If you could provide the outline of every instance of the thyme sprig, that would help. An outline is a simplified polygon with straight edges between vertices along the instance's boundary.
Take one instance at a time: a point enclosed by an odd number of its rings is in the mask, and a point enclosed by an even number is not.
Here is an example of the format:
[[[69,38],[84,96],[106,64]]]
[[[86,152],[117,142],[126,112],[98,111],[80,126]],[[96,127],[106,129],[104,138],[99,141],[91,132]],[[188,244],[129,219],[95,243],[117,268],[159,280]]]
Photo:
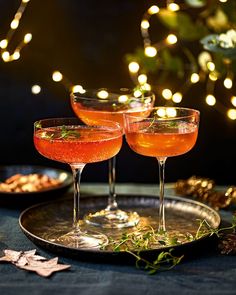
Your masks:
[[[79,132],[77,131],[79,130],[68,130],[64,124],[61,128],[61,132],[60,137],[57,138],[60,139],[65,139],[69,137],[73,137],[78,138],[81,136]]]
[[[102,249],[112,248],[113,251],[118,252],[122,251],[127,253],[134,257],[136,260],[135,264],[137,268],[146,270],[150,274],[154,274],[158,272],[158,271],[169,270],[173,268],[180,263],[183,259],[185,255],[178,256],[174,256],[172,252],[174,250],[171,246],[179,245],[183,243],[201,239],[207,236],[211,236],[215,235],[220,238],[226,231],[231,231],[236,232],[236,216],[233,216],[232,225],[222,228],[213,228],[205,219],[201,220],[198,220],[199,224],[195,234],[188,233],[181,235],[172,236],[165,232],[159,232],[155,230],[150,226],[146,227],[137,227],[136,231],[128,233],[127,232],[123,233],[119,239],[109,238],[109,244]],[[150,261],[142,256],[142,251],[156,249],[162,247],[160,246],[168,247],[168,250],[164,250],[159,253],[154,261]]]

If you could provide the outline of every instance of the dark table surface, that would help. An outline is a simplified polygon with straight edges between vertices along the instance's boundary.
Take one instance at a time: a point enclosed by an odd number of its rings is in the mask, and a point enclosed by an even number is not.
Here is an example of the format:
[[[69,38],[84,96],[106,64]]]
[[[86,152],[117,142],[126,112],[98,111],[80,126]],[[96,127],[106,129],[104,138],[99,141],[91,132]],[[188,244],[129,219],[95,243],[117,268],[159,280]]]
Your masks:
[[[144,271],[136,268],[135,265],[99,263],[94,263],[87,261],[81,261],[67,257],[59,256],[59,262],[72,265],[69,270],[55,273],[48,278],[43,278],[32,272],[18,269],[14,265],[6,263],[0,263],[0,295],[11,294],[78,294],[82,295],[99,294],[103,295],[110,294],[174,294],[178,293],[185,294],[236,294],[236,256],[223,255],[218,251],[216,247],[209,246],[193,257],[185,260],[171,270],[151,275]],[[57,255],[35,245],[24,234],[19,227],[18,220],[22,209],[16,208],[9,208],[1,206],[0,209],[0,244],[1,256],[4,249],[10,249],[21,251],[36,249],[38,254],[49,259],[57,256]],[[117,188],[118,193],[127,192],[133,193],[137,192],[141,194],[156,194],[157,189],[155,185],[118,185]],[[107,192],[107,185],[93,185],[89,184],[82,186],[82,193],[102,193]],[[228,210],[219,212],[223,220],[229,220],[232,215],[232,211]],[[167,189],[171,194],[171,189]]]

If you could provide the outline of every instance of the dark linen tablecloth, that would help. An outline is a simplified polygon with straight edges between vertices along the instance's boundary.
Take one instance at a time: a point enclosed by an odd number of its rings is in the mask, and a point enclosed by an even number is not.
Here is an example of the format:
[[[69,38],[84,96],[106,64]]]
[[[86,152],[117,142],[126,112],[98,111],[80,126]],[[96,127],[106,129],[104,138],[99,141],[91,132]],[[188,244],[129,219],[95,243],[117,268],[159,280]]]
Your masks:
[[[43,278],[32,272],[28,272],[17,268],[13,265],[5,263],[0,263],[0,295],[43,294],[62,294],[97,295],[116,294],[143,294],[147,295],[156,294],[236,294],[236,256],[231,256],[221,255],[216,249],[206,248],[204,253],[200,253],[193,258],[185,260],[171,270],[151,275],[141,269],[136,269],[134,265],[128,265],[106,264],[86,262],[73,259],[66,257],[59,256],[59,263],[71,264],[70,270],[54,273],[50,278]],[[51,253],[33,244],[24,234],[19,227],[18,220],[21,210],[3,207],[0,207],[0,243],[1,257],[3,249],[13,249],[19,251],[24,250],[37,249],[37,253],[49,259],[58,256],[54,253]],[[136,190],[141,194],[155,194],[157,189],[156,186],[143,186],[134,184],[133,186],[125,185],[117,185],[118,192],[127,192]],[[96,192],[98,194],[108,190],[106,185],[87,185],[82,188],[82,192],[87,193]],[[222,219],[229,219],[233,211],[221,211]]]

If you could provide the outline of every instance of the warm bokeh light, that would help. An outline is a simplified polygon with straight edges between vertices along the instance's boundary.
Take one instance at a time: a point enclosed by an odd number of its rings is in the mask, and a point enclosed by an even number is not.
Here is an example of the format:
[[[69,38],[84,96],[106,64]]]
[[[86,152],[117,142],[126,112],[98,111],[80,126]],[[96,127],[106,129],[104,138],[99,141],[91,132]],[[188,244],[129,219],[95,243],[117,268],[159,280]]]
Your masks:
[[[15,30],[15,28],[16,30],[19,24],[19,20],[17,19],[13,19],[10,25],[11,29]]]
[[[151,90],[151,85],[147,83],[143,84],[141,88],[144,90],[149,91]]]
[[[178,40],[176,36],[177,35],[171,34],[169,34],[166,39],[166,42],[171,45],[176,43]]]
[[[173,94],[172,98],[173,102],[178,103],[180,103],[182,100],[182,94],[179,92],[177,92]]]
[[[8,45],[8,40],[6,39],[4,39],[0,41],[0,48],[5,49]]]
[[[159,108],[158,110],[157,108],[156,114],[160,117],[165,117],[166,116],[166,112],[164,108]]]
[[[155,5],[151,6],[148,10],[148,13],[151,15],[156,14],[160,11],[159,7]]]
[[[207,61],[207,67],[209,71],[214,71],[215,69],[215,64],[213,62],[209,61],[208,63]]]
[[[15,51],[12,56],[12,57],[14,60],[18,60],[20,57],[20,52],[19,51]]]
[[[33,85],[31,89],[31,92],[36,95],[40,93],[41,91],[41,87],[38,85]]]
[[[139,64],[136,62],[131,62],[130,64],[129,62],[128,68],[129,66],[129,71],[132,73],[137,73],[139,70]]]
[[[23,3],[27,3],[31,0],[22,0]]]
[[[152,46],[148,46],[146,47],[145,48],[145,55],[149,57],[153,57],[156,56],[157,52],[156,48]]]
[[[142,96],[142,92],[139,90],[135,90],[134,93],[134,97],[138,98],[138,97]]]
[[[97,93],[97,97],[101,99],[106,99],[109,95],[109,93],[105,90],[101,90]]]
[[[170,3],[168,6],[168,9],[174,12],[175,11],[176,11],[180,10],[180,6],[177,4],[173,2],[174,3]]]
[[[144,74],[142,74],[138,76],[138,82],[141,84],[145,84],[147,81],[147,76]]]
[[[209,79],[212,81],[217,81],[218,77],[218,76],[217,72],[213,71],[214,72],[210,72],[209,75]]]
[[[118,97],[118,101],[121,103],[124,103],[128,101],[128,96],[126,95],[122,95]]]
[[[29,43],[32,39],[32,34],[31,33],[27,33],[24,37],[24,42],[25,44]]]
[[[2,57],[3,61],[8,62],[10,59],[10,55],[8,51],[5,51],[2,53]]]
[[[53,81],[58,82],[60,82],[63,78],[63,74],[62,76],[61,72],[57,71],[54,71],[52,75],[52,77]]]
[[[175,108],[166,108],[166,113],[167,117],[176,117],[177,113],[177,112]]]
[[[234,107],[236,107],[236,96],[232,96],[231,98],[231,102]]]
[[[229,119],[230,118],[232,120],[236,120],[236,109],[230,109],[227,111],[227,115]]]
[[[148,20],[142,20],[141,24],[141,28],[144,29],[148,29],[150,25]]]
[[[224,83],[225,88],[230,89],[232,88],[233,84],[233,82],[231,78],[226,78],[223,83]]]
[[[215,96],[211,95],[213,94],[208,94],[206,97],[206,103],[211,106],[214,106],[216,104],[216,100]]]
[[[162,91],[162,95],[164,99],[168,100],[172,98],[172,91],[169,89],[165,89]]]
[[[81,93],[82,94],[86,92],[85,88],[84,90],[83,87],[80,85],[74,85],[72,88],[72,92],[75,93]]]
[[[20,19],[22,16],[22,12],[18,12],[16,13],[14,18],[18,20],[20,20]]]
[[[192,73],[190,79],[191,83],[195,84],[195,83],[199,82],[200,78],[198,73]]]

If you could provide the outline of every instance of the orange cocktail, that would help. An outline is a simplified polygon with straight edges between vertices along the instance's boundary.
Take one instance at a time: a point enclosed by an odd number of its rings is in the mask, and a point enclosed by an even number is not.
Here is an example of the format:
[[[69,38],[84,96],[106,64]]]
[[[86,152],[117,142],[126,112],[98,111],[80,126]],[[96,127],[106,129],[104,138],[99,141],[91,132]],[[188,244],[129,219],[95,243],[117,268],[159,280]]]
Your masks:
[[[140,154],[145,156],[158,157],[168,157],[177,156],[185,153],[192,149],[192,148],[196,142],[198,134],[198,128],[196,124],[190,123],[182,123],[181,128],[175,128],[171,126],[168,127],[165,122],[156,124],[156,128],[153,124],[151,127],[147,127],[147,123],[138,122],[133,124],[130,131],[126,135],[127,141],[132,149],[136,152]]]
[[[122,88],[114,90],[109,90],[104,88],[102,89],[80,89],[80,92],[74,93],[71,94],[71,106],[76,115],[87,125],[101,125],[103,121],[107,120],[109,121],[118,122],[124,129],[124,121],[123,117],[125,113],[144,118],[149,115],[154,103],[154,94],[149,91],[145,91]],[[115,190],[115,156],[109,160],[109,189],[108,204],[105,209],[85,217],[86,222],[94,225],[111,228],[118,228],[134,226],[139,222],[139,215],[135,212],[127,212],[118,208]]]
[[[36,131],[34,135],[34,143],[37,150],[44,156],[50,159],[57,161],[71,164],[76,163],[91,163],[106,160],[117,154],[121,147],[122,141],[122,135],[120,130],[112,130],[112,128],[106,127],[102,127],[98,130],[96,130],[92,127],[67,127],[68,136],[64,137],[62,127],[51,127]]]
[[[123,125],[123,114],[126,113],[130,113],[136,116],[145,117],[149,116],[150,110],[150,105],[144,105],[139,107],[133,108],[132,108],[128,106],[119,110],[115,108],[108,110],[110,109],[104,109],[98,110],[95,108],[89,107],[91,108],[89,108],[78,102],[72,101],[72,106],[73,110],[78,117],[85,123],[89,125],[100,125],[102,120],[108,120],[118,122],[122,127]]]
[[[159,199],[159,223],[158,228],[160,232],[166,232],[165,222],[164,199],[164,182],[165,162],[168,157],[181,155],[191,150],[195,144],[198,136],[199,111],[193,109],[169,107],[154,107],[147,118],[143,118],[127,114],[124,115],[125,123],[125,132],[126,140],[132,150],[144,156],[156,157],[158,161],[159,165],[160,194]]]
[[[108,240],[107,236],[101,233],[95,232],[90,229],[83,231],[79,228],[81,223],[79,218],[80,180],[83,169],[87,163],[92,163],[106,160],[116,155],[120,150],[122,143],[123,130],[118,123],[110,122],[105,122],[104,125],[96,126],[88,126],[82,123],[76,118],[55,118],[40,120],[34,123],[34,144],[39,153],[49,159],[69,164],[72,171],[74,183],[73,222],[71,228],[67,228],[63,227],[63,233],[55,239],[53,238],[54,242],[71,247],[87,249],[90,248],[99,248],[107,244]]]

